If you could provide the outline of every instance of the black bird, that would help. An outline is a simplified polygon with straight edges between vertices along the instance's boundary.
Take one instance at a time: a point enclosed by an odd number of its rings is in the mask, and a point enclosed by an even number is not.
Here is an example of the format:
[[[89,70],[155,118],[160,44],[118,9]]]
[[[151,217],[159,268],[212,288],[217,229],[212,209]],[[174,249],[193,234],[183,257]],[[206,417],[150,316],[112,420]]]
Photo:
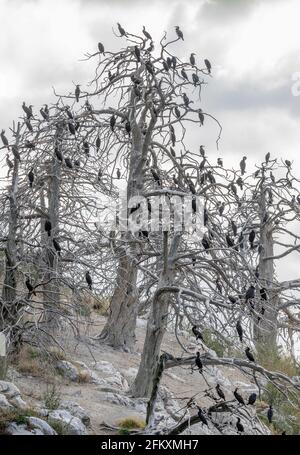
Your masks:
[[[163,60],[163,66],[166,72],[167,71],[168,72],[170,68],[169,67],[168,63],[167,62]]]
[[[80,85],[76,85],[75,92],[75,97],[77,102],[79,102],[80,93],[81,93],[80,89]]]
[[[61,252],[61,248],[59,243],[58,242],[54,237],[53,239],[53,245],[55,250],[58,254],[60,257]]]
[[[125,129],[128,135],[130,136],[131,132],[131,125],[129,120],[127,120],[125,124]]]
[[[73,169],[73,165],[71,160],[68,156],[66,159],[65,157],[65,162],[66,166],[70,169]]]
[[[11,170],[14,168],[14,164],[12,162],[9,157],[9,155],[6,156],[6,161],[8,168],[9,166],[9,171],[8,175],[10,173],[10,169]]]
[[[184,79],[188,81],[188,79],[189,81],[188,76],[184,68],[181,70],[181,74]]]
[[[237,302],[237,298],[233,297],[235,296],[228,295],[228,298],[231,303],[234,304]]]
[[[30,188],[32,188],[34,180],[34,176],[33,167],[28,174],[28,177]]]
[[[260,293],[261,299],[266,301],[267,299],[267,292],[266,287],[265,289],[264,287],[260,289]]]
[[[211,64],[209,60],[208,59],[204,59],[204,62],[206,67],[209,74],[211,74]]]
[[[174,111],[176,117],[178,120],[181,116],[180,110],[179,110],[178,106],[175,106]]]
[[[265,155],[265,159],[266,163],[268,163],[270,158],[270,152],[269,152]]]
[[[153,168],[151,168],[151,172],[154,179],[159,186],[163,185],[162,184],[161,179],[158,172]]]
[[[171,60],[172,62],[172,66],[174,70],[176,69],[177,61],[176,57],[174,56],[172,56]]]
[[[238,242],[239,244],[240,249],[243,250],[244,248],[244,237],[242,231],[239,236]]]
[[[231,225],[234,237],[235,236],[237,235],[237,227],[234,221],[235,220],[231,220]]]
[[[87,271],[85,276],[86,280],[87,283],[90,290],[92,290],[92,279],[90,275],[89,271]]]
[[[257,398],[257,394],[256,393],[252,393],[249,397],[248,401],[248,405],[254,405],[254,402],[255,404]]]
[[[84,153],[88,156],[89,156],[90,148],[89,143],[86,141],[84,141],[83,144]]]
[[[273,415],[273,410],[272,405],[270,405],[267,413],[267,417],[270,424],[272,423]]]
[[[237,420],[236,427],[239,433],[245,432],[244,431],[244,427],[241,423],[241,419],[239,417]]]
[[[195,53],[191,53],[190,58],[190,62],[193,67],[195,64],[195,57],[193,56],[197,55]]]
[[[55,154],[58,160],[61,162],[63,161],[63,156],[58,146],[55,146]]]
[[[202,171],[203,171],[206,163],[206,158],[204,157],[199,166],[199,170]]]
[[[222,216],[224,212],[225,208],[225,202],[221,202],[223,203],[219,203],[218,212],[219,210],[219,215]]]
[[[28,120],[29,119],[32,117],[33,117],[32,107],[33,107],[32,105],[26,106],[25,102],[22,103],[22,108],[26,114]]]
[[[205,235],[204,234],[202,241],[202,245],[206,251],[210,249],[210,245],[209,241]]]
[[[245,350],[245,353],[247,357],[250,362],[255,362],[255,360],[253,354],[251,352],[249,347],[248,346]]]
[[[51,236],[52,225],[50,221],[48,220],[46,220],[44,226],[45,231],[47,232],[49,237]]]
[[[177,36],[179,37],[177,38],[184,40],[183,34],[179,27],[180,26],[176,26],[175,28]]]
[[[200,156],[205,157],[205,152],[203,144],[202,146],[201,144],[199,149],[200,153]]]
[[[190,101],[186,93],[183,93],[183,100],[186,107],[190,107],[189,106]]]
[[[12,146],[12,152],[14,156],[17,160],[21,162],[21,158],[18,150],[18,146],[15,144],[13,145]]]
[[[74,166],[78,168],[79,168],[81,164],[80,161],[81,160],[75,160],[74,162]]]
[[[143,33],[147,40],[150,39],[148,40],[152,40],[152,38],[150,34],[146,31],[145,26],[143,26]]]
[[[25,282],[27,288],[29,292],[28,297],[28,299],[31,295],[32,294],[36,296],[36,291],[35,293],[34,288],[31,283],[29,278],[28,276]]]
[[[114,131],[114,129],[116,122],[116,118],[113,114],[110,119],[110,126],[112,131]]]
[[[286,431],[284,431],[286,430],[282,431],[281,435],[286,435]]]
[[[196,194],[196,189],[194,184],[191,180],[188,184],[189,186],[189,188],[192,194]]]
[[[226,238],[227,246],[230,248],[234,246],[234,242],[231,238],[229,234],[226,234]]]
[[[68,122],[68,126],[70,133],[74,135],[76,134],[76,130],[74,124],[72,122]]]
[[[121,23],[117,23],[119,32],[121,37],[124,36],[126,36],[126,33],[124,29],[120,24]]]
[[[7,137],[5,135],[5,130],[2,130],[1,133],[1,138],[4,146],[8,147],[9,144],[8,141]]]
[[[41,107],[40,112],[42,116],[45,121],[49,121],[49,113],[48,113],[42,108]]]
[[[141,56],[139,47],[137,46],[134,47],[134,52],[138,62],[140,62],[140,56]]]
[[[121,172],[119,168],[117,170],[117,178],[120,179],[121,177]]]
[[[200,110],[199,108],[198,113],[198,115],[201,126],[204,124],[204,115],[201,108]]]
[[[203,413],[202,409],[199,406],[198,409],[198,416],[200,420],[202,423],[203,424],[207,426],[208,426],[208,423],[206,418],[204,414]]]
[[[291,161],[287,160],[285,160],[285,163],[288,168],[292,167],[291,166]]]
[[[241,190],[243,190],[243,185],[244,183],[241,177],[238,177],[237,181],[236,179],[236,184],[238,185]]]
[[[192,201],[192,207],[193,213],[196,213],[197,209],[196,200],[193,196]]]
[[[104,46],[100,41],[98,44],[98,49],[100,54],[105,52],[105,50]]]
[[[176,158],[176,154],[175,150],[171,147],[170,146],[170,151],[172,156],[175,158]]]
[[[246,171],[246,161],[247,157],[245,156],[244,156],[240,163],[241,174],[244,175]]]
[[[202,374],[203,366],[200,356],[200,352],[198,351],[196,354],[195,363],[199,370],[199,373]]]
[[[192,329],[192,331],[196,338],[196,340],[200,339],[201,340],[204,342],[204,341],[203,337],[201,333],[197,328],[197,326],[193,326]]]
[[[233,393],[236,399],[240,404],[245,405],[245,403],[243,397],[237,392],[238,388],[236,388]]]
[[[217,161],[218,166],[223,167],[223,162],[222,158],[218,158]]]
[[[154,68],[151,62],[149,61],[148,60],[145,64],[147,70],[153,77],[154,75]]]
[[[248,289],[246,293],[245,298],[246,302],[248,302],[248,301],[253,299],[255,296],[255,288],[252,284]]]
[[[225,401],[226,400],[225,395],[219,384],[217,384],[216,389],[216,391],[219,397]]]
[[[254,247],[254,241],[256,234],[254,230],[251,230],[250,234],[249,235],[249,242],[252,250]]]
[[[198,75],[195,73],[192,74],[192,78],[195,88],[197,84],[197,82],[198,84],[200,80],[199,79]]]
[[[242,341],[243,343],[243,330],[240,320],[238,320],[236,324],[236,329],[241,343]]]
[[[173,181],[176,186],[177,184],[178,186],[179,182],[176,176],[174,174],[173,176]]]

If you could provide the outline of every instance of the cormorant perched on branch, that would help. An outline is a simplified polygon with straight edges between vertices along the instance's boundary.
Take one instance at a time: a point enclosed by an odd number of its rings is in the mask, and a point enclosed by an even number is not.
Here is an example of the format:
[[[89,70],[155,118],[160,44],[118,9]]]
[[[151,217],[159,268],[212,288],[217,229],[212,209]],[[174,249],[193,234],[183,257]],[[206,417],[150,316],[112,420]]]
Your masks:
[[[202,374],[203,366],[200,356],[200,352],[198,351],[196,354],[195,363],[199,370],[199,373]]]
[[[191,180],[188,184],[189,186],[189,188],[192,194],[196,194],[196,189],[194,184]]]
[[[46,220],[44,226],[44,228],[50,238],[51,235],[52,225],[50,221],[48,220]]]
[[[158,172],[153,168],[151,168],[151,172],[154,179],[159,186],[163,186],[162,185],[161,179]]]
[[[189,106],[190,101],[186,93],[183,93],[183,100],[186,107],[190,107]]]
[[[58,254],[60,257],[61,253],[61,248],[58,242],[54,237],[53,240],[53,245],[55,250]]]
[[[209,74],[211,74],[211,64],[209,60],[208,59],[204,59],[204,62],[206,67]]]
[[[291,167],[291,163],[292,165],[291,161],[287,160],[285,160],[285,163],[289,170]]]
[[[131,132],[131,125],[129,120],[127,120],[125,124],[125,129],[128,135],[130,136]]]
[[[239,433],[245,432],[244,431],[244,427],[241,423],[241,419],[238,417],[236,425],[236,427]]]
[[[58,146],[55,146],[55,154],[58,160],[61,162],[63,161],[63,156]]]
[[[203,413],[202,409],[199,406],[198,409],[198,416],[200,420],[202,423],[203,424],[207,426],[208,426],[208,423],[206,418],[204,414]]]
[[[206,251],[210,249],[210,245],[209,241],[205,235],[204,234],[202,241],[202,245]]]
[[[219,397],[225,401],[226,400],[225,395],[219,384],[217,384],[216,389],[216,391]]]
[[[12,152],[14,156],[17,160],[21,162],[21,158],[18,150],[18,146],[15,144],[13,145],[12,146]]]
[[[119,32],[121,37],[124,36],[126,36],[126,33],[124,29],[120,24],[121,23],[117,23]]]
[[[270,158],[270,152],[269,152],[265,155],[265,159],[266,163],[268,163]]]
[[[191,53],[190,58],[190,62],[192,66],[194,66],[196,62],[195,61],[195,57],[193,56],[197,55],[195,53]]]
[[[96,149],[98,153],[101,143],[100,138],[101,137],[97,136],[96,141]]]
[[[5,130],[2,129],[1,134],[1,138],[4,146],[8,147],[9,144],[8,141],[7,137],[5,135]]]
[[[235,220],[231,220],[231,226],[233,233],[233,234],[236,238],[237,232],[237,227],[234,221]]]
[[[33,132],[33,129],[29,119],[25,119],[24,121],[27,127],[30,132]]]
[[[260,289],[260,293],[261,299],[266,301],[267,299],[267,292],[266,287],[265,289],[264,287]]]
[[[176,33],[179,39],[180,39],[184,40],[183,34],[179,27],[180,26],[175,26]]]
[[[74,124],[72,122],[68,122],[68,126],[70,133],[74,135],[76,134],[76,130]]]
[[[186,80],[188,81],[188,79],[189,81],[188,76],[184,68],[182,68],[181,73],[182,77]]]
[[[192,74],[192,78],[195,88],[197,84],[197,82],[198,84],[200,80],[199,79],[198,75],[195,73]]]
[[[241,175],[243,176],[245,174],[246,170],[246,162],[247,158],[245,155],[242,160],[240,162]]]
[[[241,190],[243,190],[243,185],[244,183],[242,178],[240,177],[238,177],[237,181],[236,179],[236,184],[238,185]]]
[[[246,293],[245,298],[246,302],[247,302],[255,297],[255,288],[252,284],[248,289]]]
[[[270,405],[267,413],[267,417],[270,424],[272,423],[273,415],[273,410],[272,405]]]
[[[149,61],[148,60],[145,64],[147,70],[153,77],[154,73],[154,68],[151,62]]]
[[[232,248],[234,246],[234,242],[231,238],[229,234],[227,232],[226,237],[227,246],[230,248]]]
[[[116,119],[115,115],[112,115],[110,119],[110,127],[113,132],[114,132],[114,128],[116,123]]]
[[[87,283],[90,290],[92,290],[92,279],[90,275],[89,271],[87,271],[85,276],[86,280]]]
[[[203,337],[201,333],[197,328],[197,326],[193,326],[192,329],[192,331],[196,338],[196,340],[200,339],[201,340],[204,342],[204,341]]]
[[[243,330],[240,320],[238,320],[236,324],[236,329],[241,343],[242,341],[243,343]]]
[[[140,57],[141,53],[140,55],[140,50],[138,46],[136,45],[134,48],[134,52],[138,62],[140,62]]]
[[[250,234],[249,235],[249,242],[252,250],[254,247],[254,241],[256,234],[254,230],[251,230]]]
[[[98,44],[98,49],[100,54],[105,52],[105,50],[104,46],[100,41]]]
[[[117,170],[117,179],[120,179],[121,177],[121,172],[119,168]]]
[[[176,57],[174,56],[173,55],[171,59],[172,63],[172,68],[175,70],[176,69],[177,61]]]
[[[200,156],[205,157],[205,152],[203,144],[202,146],[201,144],[199,149],[200,153]]]
[[[245,350],[245,353],[247,357],[250,362],[255,362],[255,360],[253,354],[251,352],[249,347],[248,346]]]
[[[25,282],[27,288],[29,292],[28,294],[28,298],[30,298],[31,294],[35,295],[36,297],[36,291],[35,293],[34,288],[31,283],[29,278],[28,276]]]
[[[66,166],[70,169],[73,169],[73,165],[71,160],[68,156],[66,159],[65,157],[65,162]]]
[[[145,28],[145,26],[143,26],[143,31],[142,31],[147,40],[150,39],[148,40],[152,40],[152,38],[150,34],[150,33],[147,32]]]
[[[47,114],[47,111],[43,109],[42,107],[40,110],[40,112],[42,116],[45,121],[49,121],[49,111]],[[46,106],[45,104],[45,109],[46,109],[47,104]]]
[[[255,404],[257,398],[257,394],[256,393],[252,393],[249,397],[248,401],[248,405],[254,405],[254,402]]]
[[[33,167],[28,174],[28,177],[30,188],[32,188],[34,180],[34,176]]]
[[[22,103],[22,108],[24,111],[27,117],[27,119],[31,119],[29,118],[33,117],[32,107],[33,107],[32,105],[26,106],[25,102]]]
[[[164,60],[163,61],[163,66],[166,72],[167,71],[168,72],[170,68],[169,67],[168,63]]]
[[[201,126],[203,126],[204,122],[204,113],[203,115],[202,109],[199,109],[198,111],[198,115]]]
[[[76,85],[75,92],[75,97],[77,102],[79,102],[80,92],[81,94],[80,85]]]
[[[89,143],[86,141],[84,141],[83,144],[84,153],[88,156],[89,156],[90,148]]]
[[[237,392],[238,388],[236,388],[233,393],[236,399],[240,404],[245,405],[245,402],[242,396]]]

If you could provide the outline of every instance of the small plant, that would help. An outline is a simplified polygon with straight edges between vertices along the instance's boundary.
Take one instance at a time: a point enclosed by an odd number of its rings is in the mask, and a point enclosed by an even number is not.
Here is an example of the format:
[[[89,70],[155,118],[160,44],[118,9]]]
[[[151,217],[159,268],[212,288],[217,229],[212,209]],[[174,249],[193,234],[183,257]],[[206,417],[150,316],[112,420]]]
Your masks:
[[[124,431],[128,433],[119,433],[122,434],[129,434],[129,430],[136,429],[144,429],[145,427],[145,423],[143,420],[132,417],[128,417],[117,422],[117,424],[120,428],[119,432]]]
[[[47,386],[47,389],[43,396],[44,402],[46,408],[52,410],[58,409],[61,401],[61,395],[59,391],[57,389],[55,384],[50,385],[52,386]]]

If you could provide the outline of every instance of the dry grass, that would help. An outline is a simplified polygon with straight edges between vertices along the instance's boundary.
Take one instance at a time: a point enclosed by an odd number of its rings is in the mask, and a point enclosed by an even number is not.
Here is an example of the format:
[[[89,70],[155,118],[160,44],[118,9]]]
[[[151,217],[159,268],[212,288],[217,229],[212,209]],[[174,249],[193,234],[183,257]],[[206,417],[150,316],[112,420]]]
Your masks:
[[[42,362],[39,352],[28,346],[23,346],[19,352],[12,360],[12,362],[15,366],[17,370],[24,374],[30,374],[31,376],[38,377],[42,376],[44,372],[44,368]]]
[[[24,410],[12,409],[2,410],[0,414],[0,435],[5,434],[6,430],[7,427],[10,423],[15,422],[20,425],[23,424],[27,426],[27,417],[32,416],[39,417],[39,413],[30,408],[29,408]]]
[[[141,419],[130,417],[129,417],[118,421],[117,424],[120,428],[124,430],[137,429],[144,429],[145,427],[145,421]]]

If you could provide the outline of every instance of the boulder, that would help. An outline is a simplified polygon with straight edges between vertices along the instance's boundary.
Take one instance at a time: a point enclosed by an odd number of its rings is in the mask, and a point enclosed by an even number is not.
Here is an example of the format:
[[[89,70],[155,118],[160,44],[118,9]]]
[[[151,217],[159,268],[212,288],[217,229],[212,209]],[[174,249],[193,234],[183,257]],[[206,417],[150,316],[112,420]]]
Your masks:
[[[84,425],[88,426],[90,423],[90,418],[87,412],[79,405],[75,402],[71,401],[64,401],[60,404],[60,408],[69,411],[70,414],[78,418],[82,421]]]
[[[50,425],[56,426],[60,426],[60,430],[62,434],[67,435],[86,435],[87,431],[81,420],[77,417],[75,417],[65,410],[61,409],[49,412],[48,421]]]

